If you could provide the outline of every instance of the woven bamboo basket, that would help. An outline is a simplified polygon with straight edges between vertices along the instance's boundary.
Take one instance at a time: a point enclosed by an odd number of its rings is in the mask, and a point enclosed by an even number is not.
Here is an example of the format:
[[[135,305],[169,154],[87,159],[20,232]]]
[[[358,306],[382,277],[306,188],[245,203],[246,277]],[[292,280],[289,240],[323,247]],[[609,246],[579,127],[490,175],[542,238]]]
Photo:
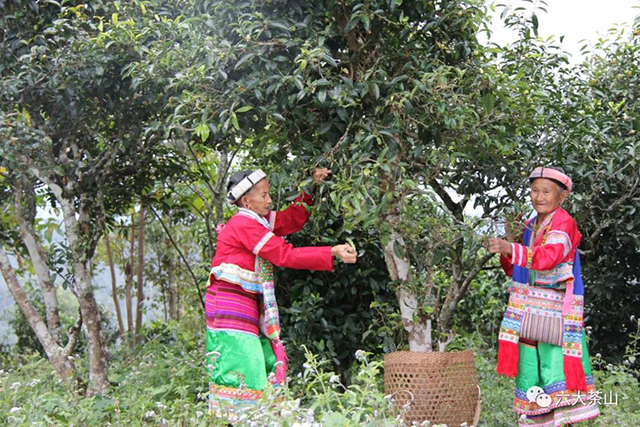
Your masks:
[[[458,426],[465,422],[476,427],[480,416],[481,396],[473,352],[467,350],[458,352],[410,352],[404,351],[387,354],[384,359],[384,382],[385,394],[390,395],[398,408],[407,407],[404,418],[407,423],[429,421],[433,423],[446,423],[449,427]]]

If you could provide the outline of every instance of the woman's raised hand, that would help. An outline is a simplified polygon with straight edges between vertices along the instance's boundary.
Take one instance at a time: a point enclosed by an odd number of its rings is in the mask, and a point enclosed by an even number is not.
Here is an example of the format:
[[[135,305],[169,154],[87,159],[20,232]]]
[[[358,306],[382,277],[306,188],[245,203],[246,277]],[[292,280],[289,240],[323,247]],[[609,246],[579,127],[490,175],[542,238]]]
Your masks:
[[[315,168],[312,176],[313,180],[317,183],[319,183],[325,180],[332,172],[330,169],[326,168]]]
[[[490,253],[499,253],[507,255],[511,255],[512,251],[512,247],[511,243],[503,239],[491,238],[490,237],[488,249]]]
[[[357,251],[351,246],[347,244],[341,244],[332,247],[331,251],[332,255],[338,257],[345,263],[355,263],[357,259]]]

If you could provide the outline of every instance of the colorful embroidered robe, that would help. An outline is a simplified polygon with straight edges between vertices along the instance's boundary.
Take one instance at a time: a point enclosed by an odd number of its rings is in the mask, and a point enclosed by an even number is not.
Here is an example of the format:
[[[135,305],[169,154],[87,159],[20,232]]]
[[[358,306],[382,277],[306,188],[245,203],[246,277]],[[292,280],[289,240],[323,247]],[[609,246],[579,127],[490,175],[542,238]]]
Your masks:
[[[501,256],[502,267],[512,279],[508,306],[500,329],[498,363],[498,373],[516,378],[514,409],[519,416],[519,426],[554,427],[595,418],[600,414],[597,402],[597,395],[590,366],[583,323],[583,303],[584,291],[577,248],[581,237],[574,220],[561,207],[547,217],[534,233],[535,218],[527,222],[519,243],[513,243],[511,257]],[[547,318],[560,317],[562,326],[560,346],[521,337],[520,332],[524,330],[525,313],[533,313]],[[544,327],[552,322],[544,320],[537,327]]]
[[[585,377],[581,363],[582,349],[584,290],[580,272],[579,256],[577,250],[581,237],[574,220],[564,209],[560,208],[547,216],[535,234],[532,229],[536,219],[528,220],[520,243],[513,243],[511,260],[501,255],[501,263],[506,273],[512,277],[509,302],[501,327],[499,336],[498,373],[513,377],[517,374],[518,354],[517,345],[524,315],[527,308],[527,298],[530,293],[538,291],[534,287],[565,288],[565,294],[562,308],[564,369],[568,388],[575,390],[586,390]]]
[[[272,275],[272,265],[289,268],[328,271],[333,269],[333,259],[330,246],[295,248],[281,237],[299,231],[310,217],[304,204],[312,205],[312,200],[308,194],[303,194],[288,208],[279,212],[271,212],[265,219],[250,210],[240,209],[219,232],[215,255],[212,260],[205,304],[207,321],[207,351],[211,385],[210,390],[212,398],[224,399],[233,404],[254,401],[259,397],[267,382],[267,378],[274,384],[283,381],[286,368],[286,357],[279,335],[279,322]]]

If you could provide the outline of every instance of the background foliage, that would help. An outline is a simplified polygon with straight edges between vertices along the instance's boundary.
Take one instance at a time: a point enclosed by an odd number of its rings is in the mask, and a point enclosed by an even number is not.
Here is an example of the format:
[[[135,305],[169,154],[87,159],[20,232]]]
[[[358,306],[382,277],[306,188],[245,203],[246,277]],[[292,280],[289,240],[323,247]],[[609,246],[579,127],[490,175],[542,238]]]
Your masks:
[[[637,424],[637,346],[640,173],[638,165],[640,30],[637,23],[586,47],[587,61],[571,66],[557,39],[537,39],[539,9],[497,10],[519,37],[511,46],[483,45],[477,38],[487,27],[492,8],[479,1],[315,0],[228,1],[196,0],[64,3],[0,0],[0,202],[0,245],[21,262],[20,277],[25,284],[33,278],[13,214],[16,186],[25,176],[37,195],[34,225],[44,242],[65,229],[41,214],[60,216],[51,187],[30,175],[28,157],[52,180],[70,187],[69,199],[91,212],[93,220],[84,228],[83,255],[94,268],[107,262],[103,234],[108,233],[123,257],[116,263],[123,272],[133,254],[129,249],[132,213],[147,209],[144,281],[158,288],[163,299],[144,302],[143,309],[166,307],[171,284],[179,290],[179,314],[172,321],[149,324],[139,335],[137,348],[109,333],[113,320],[105,321],[112,393],[91,399],[57,385],[45,362],[28,353],[39,346],[20,314],[14,321],[20,334],[19,355],[3,358],[3,415],[15,422],[98,423],[163,418],[172,422],[207,423],[196,412],[204,411],[203,394],[201,293],[215,245],[216,227],[233,213],[223,202],[226,179],[231,170],[260,167],[268,172],[276,208],[284,207],[308,182],[313,166],[327,166],[335,172],[331,180],[315,189],[311,223],[289,240],[295,245],[324,245],[353,240],[360,253],[358,265],[339,265],[331,274],[279,269],[277,277],[283,328],[294,370],[309,357],[301,345],[329,362],[347,388],[353,380],[355,351],[362,348],[376,355],[407,347],[412,338],[403,327],[396,294],[403,288],[414,291],[420,304],[410,321],[434,327],[433,349],[446,342],[452,348],[475,347],[486,397],[485,425],[507,425],[513,421],[509,408],[511,385],[492,374],[496,332],[506,299],[505,277],[481,245],[487,236],[504,233],[504,217],[528,216],[526,173],[539,163],[563,166],[576,184],[566,207],[580,225],[591,353],[595,355],[600,383],[605,390],[618,386],[627,399],[598,422]],[[46,246],[52,271],[62,274],[78,255],[67,241]],[[390,254],[410,263],[410,278],[394,281],[388,263]],[[331,403],[315,411],[315,416],[336,417],[337,397],[324,388],[320,396]],[[47,391],[41,403],[30,400],[25,378],[42,378],[30,388]],[[86,377],[86,339],[77,348],[78,378]],[[63,314],[65,329],[72,323],[77,306]]]

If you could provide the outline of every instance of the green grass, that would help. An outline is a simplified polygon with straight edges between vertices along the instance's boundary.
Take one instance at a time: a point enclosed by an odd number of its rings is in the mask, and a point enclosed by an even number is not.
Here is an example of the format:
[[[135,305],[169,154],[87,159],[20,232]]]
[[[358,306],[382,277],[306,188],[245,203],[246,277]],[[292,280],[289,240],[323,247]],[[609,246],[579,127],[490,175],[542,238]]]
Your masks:
[[[70,386],[59,382],[50,364],[37,355],[14,355],[1,361],[3,370],[0,374],[0,424],[44,426],[57,425],[84,426],[203,426],[224,424],[208,417],[206,402],[207,384],[205,376],[203,341],[198,327],[191,328],[184,325],[157,323],[146,327],[146,341],[139,351],[132,353],[125,349],[117,349],[111,355],[109,375],[113,385],[107,396],[84,397],[82,384]],[[399,411],[390,408],[381,389],[382,375],[380,357],[369,356],[354,367],[353,384],[344,388],[328,369],[328,364],[308,353],[308,361],[299,378],[293,371],[290,388],[282,392],[280,401],[267,397],[254,411],[244,415],[247,420],[262,420],[259,424],[290,425],[316,422],[320,425],[369,425],[382,426],[401,425],[396,420]],[[458,339],[451,348],[474,348],[482,394],[481,426],[496,427],[517,425],[512,406],[514,381],[495,374],[495,351],[478,336]],[[600,358],[594,358],[596,385],[602,392],[618,397],[617,405],[601,406],[603,416],[582,425],[586,427],[605,426],[640,427],[640,388],[632,372],[624,366],[605,365]],[[79,377],[86,378],[87,365],[81,358],[77,363]]]
[[[598,357],[592,357],[593,372],[597,389],[601,392],[601,396],[613,396],[614,403],[617,395],[617,403],[609,405],[600,404],[602,415],[596,419],[579,424],[585,427],[608,427],[612,426],[635,427],[640,426],[640,388],[637,377],[638,373],[630,370],[625,365],[617,366],[606,364]],[[476,349],[476,362],[482,394],[482,412],[479,426],[488,427],[504,427],[517,425],[517,419],[512,409],[514,394],[515,380],[498,375],[495,371],[496,365],[496,355],[495,350],[490,348],[478,336],[459,340],[458,345],[463,347]]]

